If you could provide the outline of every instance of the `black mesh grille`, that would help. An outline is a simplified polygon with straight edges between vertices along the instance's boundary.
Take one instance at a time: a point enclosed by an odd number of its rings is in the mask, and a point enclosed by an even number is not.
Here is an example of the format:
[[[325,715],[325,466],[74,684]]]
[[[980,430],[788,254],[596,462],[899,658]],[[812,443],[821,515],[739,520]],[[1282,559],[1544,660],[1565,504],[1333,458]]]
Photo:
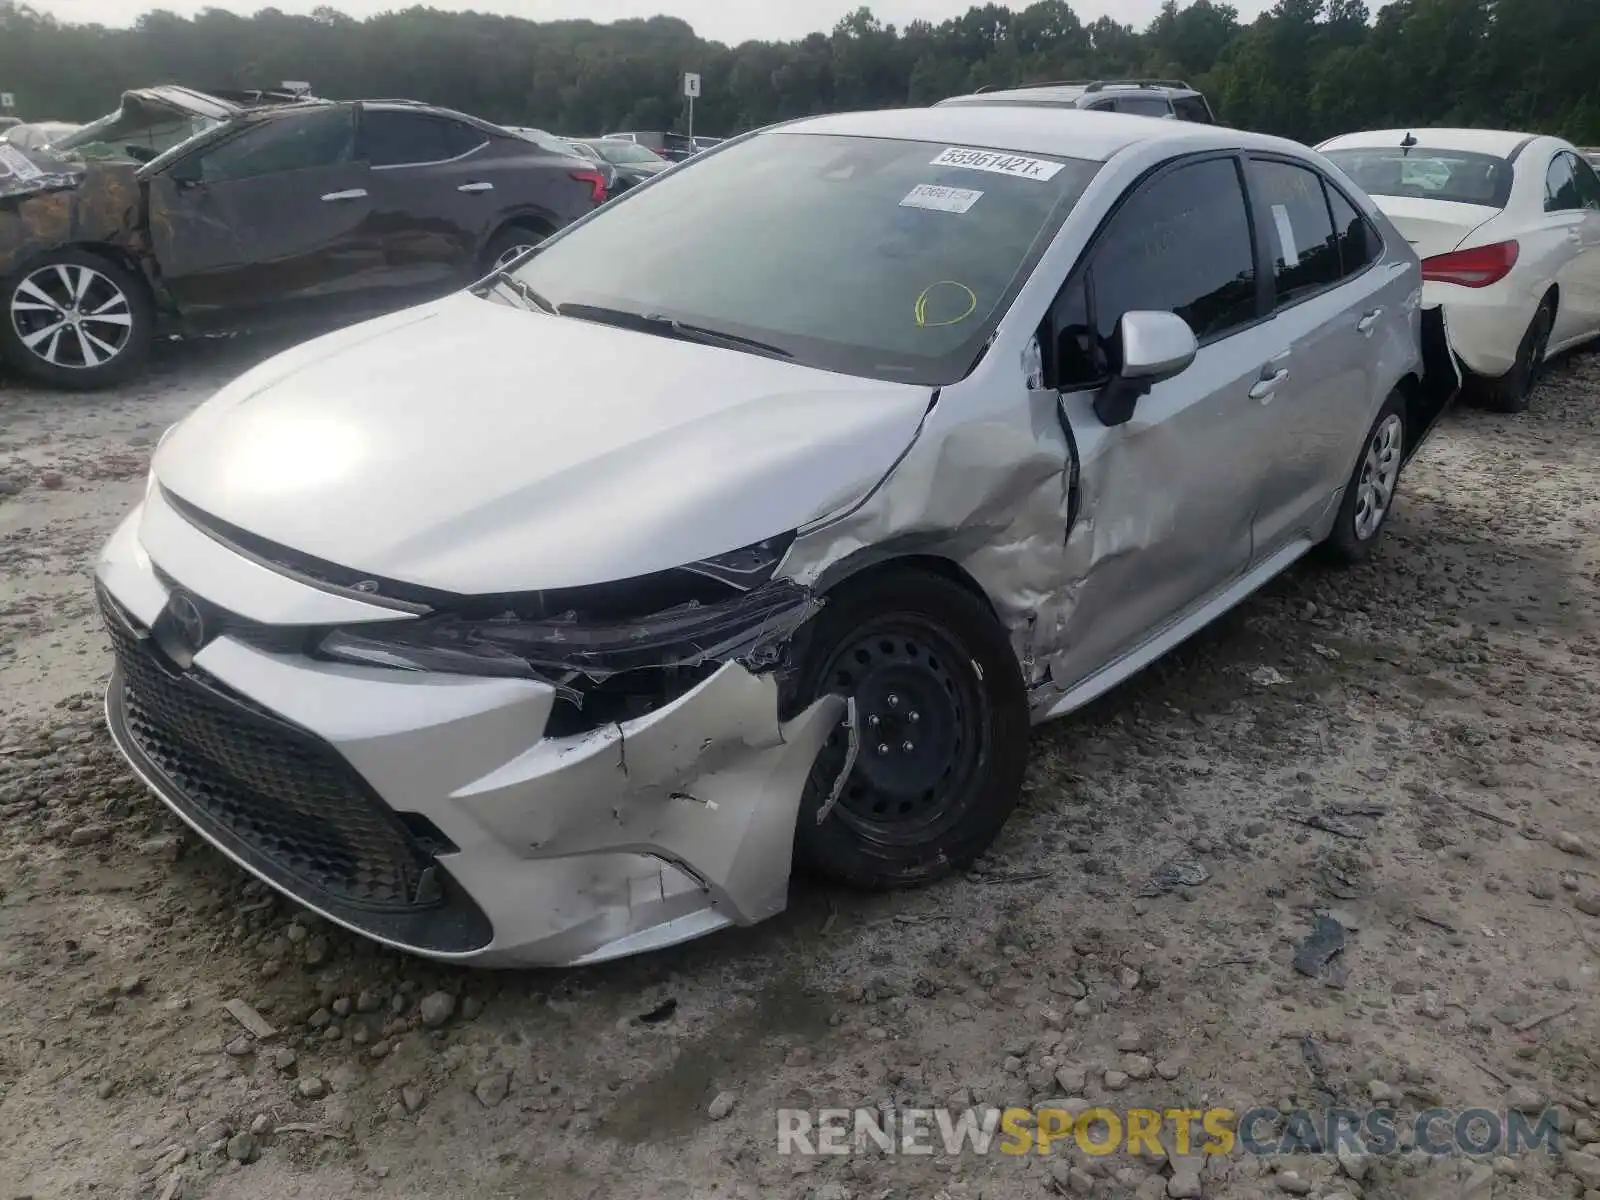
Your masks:
[[[192,814],[245,846],[295,883],[352,907],[380,911],[425,909],[442,901],[429,860],[393,814],[330,746],[314,735],[284,721],[196,669],[178,672],[103,593],[100,602],[122,673],[121,704],[127,732],[147,760],[165,776]]]

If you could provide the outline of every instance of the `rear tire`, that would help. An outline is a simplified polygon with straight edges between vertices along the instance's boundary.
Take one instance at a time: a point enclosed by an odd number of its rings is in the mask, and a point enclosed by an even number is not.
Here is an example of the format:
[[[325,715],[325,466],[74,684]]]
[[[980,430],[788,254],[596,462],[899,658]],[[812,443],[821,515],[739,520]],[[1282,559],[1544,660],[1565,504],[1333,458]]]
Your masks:
[[[796,858],[804,868],[862,888],[883,889],[926,882],[970,861],[992,844],[1018,800],[1027,756],[1030,721],[1026,691],[1016,658],[1003,629],[980,598],[946,578],[920,571],[896,570],[842,586],[830,599],[805,640],[800,683],[804,697],[834,693],[855,697],[859,742],[856,763],[834,807],[819,824],[818,818],[847,760],[849,731],[841,725],[821,750],[805,787],[796,832]]]
[[[41,384],[63,389],[88,390],[114,385],[139,367],[148,355],[154,336],[154,308],[144,280],[121,264],[84,250],[62,249],[35,261],[5,281],[0,290],[0,356],[21,374]]]
[[[484,250],[480,266],[483,274],[488,274],[514,260],[541,243],[550,234],[522,225],[510,225],[503,228],[492,237]]]
[[[1354,564],[1366,561],[1377,547],[1393,507],[1404,462],[1406,432],[1404,398],[1397,392],[1391,394],[1364,438],[1360,457],[1347,483],[1333,530],[1324,544],[1328,556],[1339,563]]]
[[[1510,372],[1498,379],[1474,378],[1476,390],[1483,404],[1492,411],[1510,414],[1521,413],[1527,409],[1534,389],[1541,375],[1555,321],[1555,303],[1548,297],[1541,305],[1521,342],[1516,363]]]

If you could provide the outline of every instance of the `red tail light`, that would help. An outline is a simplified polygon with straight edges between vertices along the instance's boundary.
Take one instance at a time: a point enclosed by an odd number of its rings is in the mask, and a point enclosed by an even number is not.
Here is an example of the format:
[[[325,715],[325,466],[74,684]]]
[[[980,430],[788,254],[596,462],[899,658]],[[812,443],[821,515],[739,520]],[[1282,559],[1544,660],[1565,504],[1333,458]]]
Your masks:
[[[1447,253],[1425,259],[1422,264],[1424,280],[1454,284],[1470,288],[1484,288],[1496,283],[1506,277],[1518,261],[1520,249],[1516,240]]]
[[[590,185],[593,199],[596,204],[604,203],[607,198],[607,189],[605,177],[601,172],[582,170],[569,173],[573,179]]]

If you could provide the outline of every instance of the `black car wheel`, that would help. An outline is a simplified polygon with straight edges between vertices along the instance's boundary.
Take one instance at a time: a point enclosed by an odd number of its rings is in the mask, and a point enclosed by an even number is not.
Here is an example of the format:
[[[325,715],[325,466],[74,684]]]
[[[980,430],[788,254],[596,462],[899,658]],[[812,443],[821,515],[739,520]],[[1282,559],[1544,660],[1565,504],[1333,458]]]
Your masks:
[[[1536,314],[1520,345],[1517,360],[1512,370],[1499,379],[1478,379],[1477,385],[1482,401],[1493,411],[1511,414],[1523,412],[1527,409],[1547,356],[1555,322],[1555,307],[1553,299],[1546,299]]]
[[[796,836],[796,855],[802,866],[848,883],[875,889],[920,883],[970,861],[992,843],[1019,798],[1030,726],[1026,692],[1015,656],[1001,626],[978,597],[947,579],[922,572],[900,571],[876,576],[831,596],[809,637],[802,668],[803,695],[842,694],[855,700],[857,740],[854,766],[834,799],[835,786],[849,760],[849,727],[836,729],[813,766],[802,801]]]
[[[485,273],[505,267],[536,248],[547,235],[531,228],[519,225],[510,225],[499,231],[490,240],[484,252],[482,266]]]
[[[121,265],[87,252],[64,249],[30,265],[6,282],[0,302],[0,356],[23,374],[42,383],[62,388],[91,389],[116,383],[137,367],[148,353],[153,337],[153,309],[143,281]]]

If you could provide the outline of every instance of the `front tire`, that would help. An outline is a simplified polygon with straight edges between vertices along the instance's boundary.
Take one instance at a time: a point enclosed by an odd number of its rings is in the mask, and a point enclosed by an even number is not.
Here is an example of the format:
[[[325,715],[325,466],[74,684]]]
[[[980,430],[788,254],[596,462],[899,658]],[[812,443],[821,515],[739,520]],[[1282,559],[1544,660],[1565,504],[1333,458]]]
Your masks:
[[[1552,299],[1547,298],[1541,305],[1520,344],[1516,363],[1510,372],[1498,379],[1475,377],[1476,389],[1484,405],[1492,411],[1509,414],[1521,413],[1527,409],[1547,355],[1555,320],[1555,307]]]
[[[848,758],[848,729],[838,728],[820,753],[805,787],[796,833],[796,857],[803,867],[852,885],[879,890],[924,882],[971,861],[993,842],[1020,797],[1030,725],[1026,691],[1017,661],[1002,627],[977,595],[940,576],[920,571],[896,570],[843,586],[832,596],[805,641],[800,682],[803,696],[816,697],[831,692],[855,698],[859,746],[855,764],[832,810],[818,821]]]
[[[143,280],[122,265],[93,253],[70,249],[58,251],[22,269],[0,288],[0,357],[29,379],[58,389],[87,390],[109,386],[123,380],[145,360],[153,340],[155,312]]]
[[[1404,399],[1399,393],[1391,393],[1365,437],[1361,455],[1347,484],[1333,530],[1324,546],[1335,560],[1349,564],[1362,562],[1370,557],[1380,540],[1393,506],[1404,461],[1405,445]]]

